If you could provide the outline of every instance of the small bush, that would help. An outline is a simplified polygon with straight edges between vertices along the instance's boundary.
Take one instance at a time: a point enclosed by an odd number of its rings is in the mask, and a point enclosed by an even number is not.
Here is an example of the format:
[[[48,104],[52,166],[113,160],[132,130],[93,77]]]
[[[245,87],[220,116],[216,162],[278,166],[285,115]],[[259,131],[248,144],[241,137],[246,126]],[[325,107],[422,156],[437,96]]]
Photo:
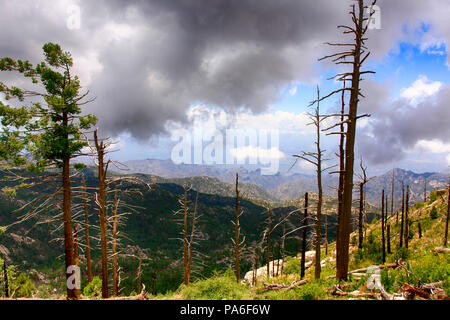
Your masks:
[[[183,284],[180,289],[183,299],[190,300],[240,300],[248,298],[248,290],[247,286],[237,283],[234,273],[231,271],[221,275],[216,275],[207,279],[194,282],[187,286]]]
[[[284,274],[300,274],[301,272],[301,263],[300,259],[291,259],[289,260],[288,260],[285,267],[284,268]]]
[[[99,298],[101,298],[102,294],[102,281],[99,276],[95,276],[89,284],[85,287],[83,291],[83,295],[90,298],[94,297]]]
[[[406,260],[409,256],[409,252],[408,248],[402,247],[396,250],[393,255],[394,260],[398,260],[401,259]]]
[[[438,218],[438,214],[437,210],[435,206],[433,206],[430,212],[430,216],[432,219],[436,219]]]
[[[315,281],[317,282],[312,282],[306,284],[300,288],[300,298],[303,300],[318,300],[323,299],[325,295],[325,291],[323,287],[321,285],[320,281]]]
[[[437,197],[437,192],[435,190],[431,190],[430,193],[430,198],[429,202],[431,203],[436,201],[438,196]]]

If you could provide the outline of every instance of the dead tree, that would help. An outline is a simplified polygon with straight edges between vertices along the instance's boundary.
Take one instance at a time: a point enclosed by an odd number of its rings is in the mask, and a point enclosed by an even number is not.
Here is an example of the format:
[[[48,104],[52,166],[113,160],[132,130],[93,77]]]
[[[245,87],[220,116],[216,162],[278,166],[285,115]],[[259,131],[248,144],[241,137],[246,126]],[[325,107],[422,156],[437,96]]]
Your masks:
[[[176,238],[183,243],[183,261],[184,283],[186,286],[189,285],[193,268],[194,247],[193,246],[196,242],[197,229],[196,228],[197,222],[200,217],[197,213],[198,211],[198,191],[197,193],[194,205],[194,209],[192,211],[189,207],[190,202],[188,198],[190,187],[185,183],[183,186],[184,191],[182,197],[178,200],[181,207],[178,211],[174,212],[175,215],[182,215],[182,218],[176,221],[177,224],[181,225],[182,229],[181,234],[181,238]],[[191,215],[190,212],[194,212]]]
[[[308,192],[306,192],[305,195],[304,205],[304,209],[303,228],[304,226],[302,237],[302,242],[301,261],[301,279],[303,279],[305,275],[305,269],[306,249],[307,242],[308,224]]]
[[[10,297],[9,296],[9,284],[8,273],[6,260],[5,259],[3,264],[4,282],[4,293],[6,298]]]
[[[406,209],[405,210],[405,216],[404,235],[404,240],[405,248],[408,248],[409,234],[409,216],[408,218],[409,212],[409,184],[407,187],[405,205]]]
[[[320,261],[321,253],[321,240],[322,242],[321,231],[322,208],[323,200],[322,173],[330,168],[323,168],[323,162],[329,160],[323,158],[325,150],[322,150],[320,145],[321,139],[321,124],[327,117],[320,116],[320,100],[321,102],[319,87],[317,87],[317,99],[311,105],[317,104],[314,114],[309,113],[308,115],[311,122],[307,125],[313,124],[316,129],[316,139],[315,143],[316,147],[316,152],[308,152],[302,151],[301,155],[294,155],[297,159],[301,159],[310,163],[316,168],[316,172],[318,192],[318,198],[316,214],[316,224],[315,231],[316,237],[315,250],[316,254],[315,263],[315,279],[320,279],[321,269]]]
[[[425,176],[424,181],[424,204],[427,200],[427,179]]]
[[[382,201],[381,216],[381,220],[382,238],[382,262],[385,263],[386,259],[385,236],[385,217],[384,219],[385,211],[385,202],[384,197],[385,199],[385,192],[383,188],[382,193]]]
[[[362,71],[361,67],[368,57],[370,53],[365,45],[367,38],[368,23],[375,11],[371,9],[376,2],[376,0],[372,2],[368,17],[365,13],[369,7],[365,6],[363,0],[356,0],[358,5],[352,4],[350,14],[353,22],[352,26],[337,26],[344,29],[343,33],[355,36],[352,43],[331,43],[328,45],[344,47],[343,51],[323,57],[320,60],[331,58],[337,64],[347,64],[352,66],[352,71],[338,74],[332,78],[341,81],[351,81],[351,87],[337,90],[322,98],[325,99],[336,93],[344,91],[350,91],[350,96],[348,116],[345,122],[347,126],[345,144],[345,168],[343,190],[343,206],[338,228],[337,248],[339,252],[337,256],[336,275],[339,281],[347,279],[349,259],[349,251],[351,227],[352,198],[353,188],[354,160],[354,149],[356,134],[356,121],[362,116],[358,116],[358,111],[359,97],[363,96],[360,89],[360,82],[364,74],[375,73],[372,71]],[[347,61],[348,57],[352,61]]]
[[[444,241],[443,247],[447,247],[448,235],[449,220],[450,212],[450,178],[449,180],[448,192],[447,207],[447,211],[445,228]]]
[[[114,197],[114,206],[112,212],[113,221],[112,236],[112,254],[113,288],[113,295],[118,297],[119,293],[119,289],[118,268],[117,245],[117,236],[118,238],[117,232],[119,219],[118,214],[119,201],[118,196],[118,192],[115,188]]]
[[[186,183],[184,185],[184,200],[182,204],[183,206],[183,219],[184,223],[183,234],[183,244],[184,256],[183,254],[184,262],[184,281],[185,285],[189,285],[188,274],[188,259],[189,261],[188,252],[188,187]]]
[[[92,276],[91,255],[90,239],[89,230],[89,220],[88,201],[88,197],[85,178],[83,174],[81,174],[82,184],[83,203],[84,221],[85,241],[86,249],[86,261],[87,267],[88,282],[89,284],[92,280]]]
[[[79,266],[79,251],[78,246],[79,248],[78,235],[78,226],[76,222],[73,223],[74,227],[74,232],[73,230],[74,238],[74,254],[73,252],[74,257],[74,261],[76,266]]]
[[[96,151],[98,172],[99,192],[95,194],[98,208],[100,224],[101,242],[102,288],[102,298],[109,298],[108,285],[108,270],[107,247],[107,223],[106,200],[107,186],[106,182],[108,167],[110,163],[109,160],[105,162],[105,152],[108,145],[98,139],[97,130],[94,133],[94,139]]]
[[[192,266],[193,246],[193,245],[195,241],[196,227],[196,223],[198,218],[197,214],[198,206],[198,193],[197,191],[194,207],[192,221],[191,233],[190,234],[188,250],[188,257],[187,274],[187,278],[188,284],[190,281]]]
[[[244,239],[241,244],[240,235],[240,224],[239,219],[242,213],[240,212],[239,205],[239,196],[238,181],[239,177],[237,172],[236,174],[235,187],[236,196],[235,209],[235,219],[234,223],[235,239],[234,237],[233,242],[235,250],[235,264],[236,280],[239,284],[240,280],[240,247],[245,240],[246,239]]]
[[[394,196],[395,180],[395,171],[394,168],[392,174],[391,191],[391,216],[393,216],[394,212]]]
[[[270,278],[270,238],[271,234],[272,214],[270,206],[268,206],[267,211],[268,215],[267,220],[267,226],[265,234],[266,242],[266,264],[267,274],[267,278]]]
[[[401,216],[401,222],[400,231],[399,242],[400,240],[399,247],[402,248],[403,246],[403,242],[404,224],[404,220],[405,212],[404,214],[405,206],[405,194],[404,185],[402,181],[402,197]]]
[[[360,180],[358,184],[359,192],[359,207],[358,228],[358,249],[362,249],[363,245],[364,235],[363,231],[364,221],[364,196],[365,194],[364,189],[366,184],[371,180],[367,178],[367,176],[366,172],[367,168],[363,166],[362,157],[360,163],[360,169],[361,167],[362,174],[359,176]]]
[[[391,250],[390,232],[390,223],[387,224],[387,230],[386,228],[387,234],[387,253],[390,254],[392,253]]]

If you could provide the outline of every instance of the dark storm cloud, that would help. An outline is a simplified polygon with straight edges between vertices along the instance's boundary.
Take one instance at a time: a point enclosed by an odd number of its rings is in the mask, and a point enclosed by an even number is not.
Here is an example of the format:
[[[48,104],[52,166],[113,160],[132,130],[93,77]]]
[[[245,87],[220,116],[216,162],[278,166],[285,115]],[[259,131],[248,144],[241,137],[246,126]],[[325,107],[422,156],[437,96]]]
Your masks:
[[[201,103],[221,107],[230,112],[245,109],[259,113],[279,98],[280,89],[294,82],[307,82],[319,76],[313,65],[329,48],[322,43],[335,40],[339,33],[335,25],[348,23],[348,5],[353,1],[309,0],[193,0],[175,1],[171,0],[49,1],[0,1],[0,55],[29,58],[39,62],[42,43],[55,41],[72,52],[76,61],[81,61],[80,73],[89,79],[88,86],[93,96],[97,98],[88,110],[99,115],[101,131],[113,135],[129,131],[135,138],[145,139],[165,132],[168,121],[186,122],[186,111],[192,104]],[[383,30],[371,32],[371,44],[375,58],[380,58],[394,45],[397,38],[401,36],[405,15],[414,22],[429,18],[437,23],[438,30],[444,30],[445,18],[436,13],[445,2],[437,0],[431,4],[416,0],[390,1],[381,1]],[[69,30],[66,26],[68,16],[67,7],[75,3],[81,7],[81,30]]]
[[[436,139],[444,143],[450,143],[450,127],[447,122],[450,117],[450,108],[448,108],[448,102],[450,98],[450,85],[443,87],[436,95],[424,99],[416,105],[411,105],[406,99],[390,100],[388,86],[377,84],[369,81],[367,85],[371,89],[367,97],[361,104],[361,113],[369,112],[373,115],[367,126],[360,130],[357,142],[359,152],[372,164],[382,164],[391,163],[403,159],[408,151],[412,150],[418,141]]]

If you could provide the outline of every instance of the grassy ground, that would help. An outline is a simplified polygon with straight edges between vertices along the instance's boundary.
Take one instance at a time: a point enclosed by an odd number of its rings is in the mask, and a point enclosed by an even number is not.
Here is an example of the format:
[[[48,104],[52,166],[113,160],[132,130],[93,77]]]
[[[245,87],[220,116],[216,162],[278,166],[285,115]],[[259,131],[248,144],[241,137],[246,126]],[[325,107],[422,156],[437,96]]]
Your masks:
[[[400,236],[401,213],[398,222],[396,214],[389,216],[388,222],[391,226],[391,252],[386,257],[386,263],[391,263],[401,259],[405,261],[404,267],[394,269],[386,268],[381,271],[381,283],[389,294],[402,293],[400,281],[416,286],[427,283],[444,282],[439,286],[445,290],[445,295],[450,296],[450,254],[433,252],[434,248],[443,245],[444,230],[447,205],[446,197],[440,197],[432,196],[431,200],[425,203],[418,203],[409,211],[409,248],[399,247]],[[327,299],[348,299],[353,297],[345,296],[337,296],[332,294],[336,279],[330,277],[335,274],[334,243],[328,246],[328,255],[323,255],[322,259],[333,257],[322,269],[321,280],[313,280],[314,268],[307,270],[305,279],[310,280],[306,284],[288,289],[267,289],[267,284],[278,284],[287,286],[300,279],[300,263],[298,257],[287,258],[284,275],[273,278],[260,280],[254,287],[244,283],[236,283],[234,273],[230,270],[223,274],[218,274],[208,279],[196,281],[188,286],[183,285],[176,291],[164,295],[152,296],[151,299],[183,299],[216,300],[230,299],[263,300],[269,299],[298,300]],[[349,269],[353,270],[382,264],[381,241],[381,222],[375,220],[373,224],[366,225],[363,249],[356,249],[357,233],[352,233],[351,238],[352,245]],[[346,293],[356,290],[362,293],[371,293],[366,285],[369,275],[357,277],[350,277],[348,283],[344,284]],[[419,222],[422,230],[422,237],[419,239]]]

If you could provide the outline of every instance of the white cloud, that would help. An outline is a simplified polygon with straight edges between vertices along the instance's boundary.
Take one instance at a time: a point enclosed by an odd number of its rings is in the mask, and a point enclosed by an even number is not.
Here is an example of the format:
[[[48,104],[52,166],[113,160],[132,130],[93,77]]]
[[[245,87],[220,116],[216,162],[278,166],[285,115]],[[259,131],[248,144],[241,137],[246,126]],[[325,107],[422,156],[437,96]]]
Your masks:
[[[450,152],[450,144],[443,143],[443,142],[437,139],[432,139],[434,140],[419,140],[415,145],[412,151],[413,152],[420,152],[439,153],[446,153]]]
[[[401,94],[401,97],[407,99],[412,104],[417,104],[421,100],[427,97],[433,96],[435,94],[441,89],[443,84],[438,81],[432,82],[428,77],[424,75],[420,75],[417,80],[413,83],[411,87],[404,89]]]
[[[449,153],[446,158],[447,162],[447,163],[450,167],[450,153]]]
[[[222,110],[212,108],[202,105],[198,105],[190,109],[187,113],[188,118],[192,123],[194,128],[201,128],[204,130],[213,130],[221,128],[247,129],[258,130],[278,130],[280,134],[297,134],[306,135],[314,132],[313,126],[306,126],[311,122],[306,113],[295,113],[278,110],[278,111],[262,113],[258,114],[246,113],[230,114]],[[171,123],[170,128],[174,128],[175,124]]]
[[[290,97],[291,96],[295,96],[297,92],[298,88],[299,87],[295,86],[289,90]]]

